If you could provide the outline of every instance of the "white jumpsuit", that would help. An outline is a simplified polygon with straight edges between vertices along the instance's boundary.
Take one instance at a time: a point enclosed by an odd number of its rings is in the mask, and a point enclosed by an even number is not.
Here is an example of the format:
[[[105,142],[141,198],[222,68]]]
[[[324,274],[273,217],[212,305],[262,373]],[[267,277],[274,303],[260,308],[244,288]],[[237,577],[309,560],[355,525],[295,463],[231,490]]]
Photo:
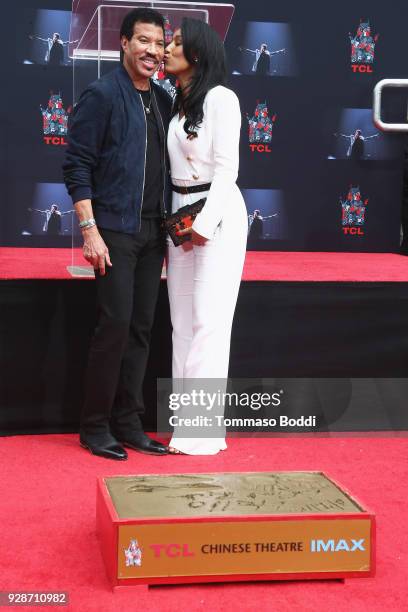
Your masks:
[[[168,140],[172,182],[176,185],[189,186],[212,182],[209,191],[185,195],[173,192],[172,211],[176,212],[181,207],[207,196],[205,206],[194,222],[192,229],[209,240],[202,246],[196,246],[189,242],[177,247],[168,241],[167,279],[173,334],[173,381],[180,390],[180,379],[227,379],[228,373],[231,328],[239,289],[245,256],[248,226],[247,213],[243,198],[236,184],[238,174],[241,115],[238,98],[233,91],[223,86],[216,86],[207,93],[203,104],[204,117],[196,138],[188,139],[183,127],[185,119],[174,116],[169,125]],[[195,455],[210,455],[226,448],[225,437],[197,437],[201,434],[194,431],[195,438],[177,437],[177,426],[169,445],[184,453]]]

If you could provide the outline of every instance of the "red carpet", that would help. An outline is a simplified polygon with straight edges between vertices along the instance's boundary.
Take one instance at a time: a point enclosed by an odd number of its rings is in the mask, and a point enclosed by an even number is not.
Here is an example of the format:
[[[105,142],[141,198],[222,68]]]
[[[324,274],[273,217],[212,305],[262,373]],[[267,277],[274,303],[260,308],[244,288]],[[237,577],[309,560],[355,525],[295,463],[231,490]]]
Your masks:
[[[280,281],[373,282],[408,282],[408,257],[395,254],[383,253],[278,252],[247,252],[243,281]],[[71,249],[29,248],[0,248],[0,279],[72,279],[66,267],[71,265]],[[83,265],[81,252],[79,249],[75,256],[75,265]]]
[[[289,611],[382,612],[387,609],[406,610],[408,547],[406,483],[408,475],[408,441],[405,437],[321,438],[232,439],[228,451],[215,457],[151,457],[129,451],[129,461],[120,463],[93,457],[78,446],[76,435],[45,435],[2,438],[0,442],[2,497],[0,516],[2,528],[0,567],[0,590],[69,591],[70,610],[108,612],[143,610],[173,611],[180,610],[230,611],[241,610]],[[377,515],[377,574],[375,578],[340,581],[248,583],[154,587],[145,592],[122,589],[112,594],[106,579],[95,531],[95,482],[97,475],[230,471],[270,470],[323,470],[347,488]]]

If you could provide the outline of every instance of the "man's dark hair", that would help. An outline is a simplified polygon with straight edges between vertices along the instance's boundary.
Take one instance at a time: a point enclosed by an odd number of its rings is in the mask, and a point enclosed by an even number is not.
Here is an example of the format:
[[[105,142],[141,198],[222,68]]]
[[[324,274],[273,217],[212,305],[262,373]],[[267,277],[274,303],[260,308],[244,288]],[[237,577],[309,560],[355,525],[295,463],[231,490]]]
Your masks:
[[[120,30],[120,39],[124,36],[130,41],[133,35],[134,24],[138,22],[143,23],[147,23],[157,25],[163,29],[163,39],[165,36],[165,24],[163,16],[157,10],[146,8],[136,8],[125,15]],[[120,52],[120,60],[123,64],[123,57],[124,53],[121,47]]]

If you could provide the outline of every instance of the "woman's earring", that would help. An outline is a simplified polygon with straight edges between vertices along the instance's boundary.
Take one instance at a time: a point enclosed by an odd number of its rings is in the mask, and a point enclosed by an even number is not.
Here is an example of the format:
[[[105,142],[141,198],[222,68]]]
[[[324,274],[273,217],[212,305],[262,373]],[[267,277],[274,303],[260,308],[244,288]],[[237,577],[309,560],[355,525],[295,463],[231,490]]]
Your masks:
[[[196,56],[193,61],[195,62],[193,63],[198,63],[198,59]]]

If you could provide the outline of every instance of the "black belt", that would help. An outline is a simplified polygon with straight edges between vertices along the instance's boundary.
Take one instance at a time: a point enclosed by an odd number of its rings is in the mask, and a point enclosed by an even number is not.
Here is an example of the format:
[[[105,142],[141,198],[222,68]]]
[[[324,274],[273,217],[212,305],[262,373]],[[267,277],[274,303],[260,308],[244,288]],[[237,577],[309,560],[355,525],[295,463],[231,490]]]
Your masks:
[[[207,183],[205,184],[195,185],[187,187],[178,186],[173,184],[171,186],[173,191],[174,191],[181,194],[198,193],[199,192],[207,191],[211,188],[211,183]]]

